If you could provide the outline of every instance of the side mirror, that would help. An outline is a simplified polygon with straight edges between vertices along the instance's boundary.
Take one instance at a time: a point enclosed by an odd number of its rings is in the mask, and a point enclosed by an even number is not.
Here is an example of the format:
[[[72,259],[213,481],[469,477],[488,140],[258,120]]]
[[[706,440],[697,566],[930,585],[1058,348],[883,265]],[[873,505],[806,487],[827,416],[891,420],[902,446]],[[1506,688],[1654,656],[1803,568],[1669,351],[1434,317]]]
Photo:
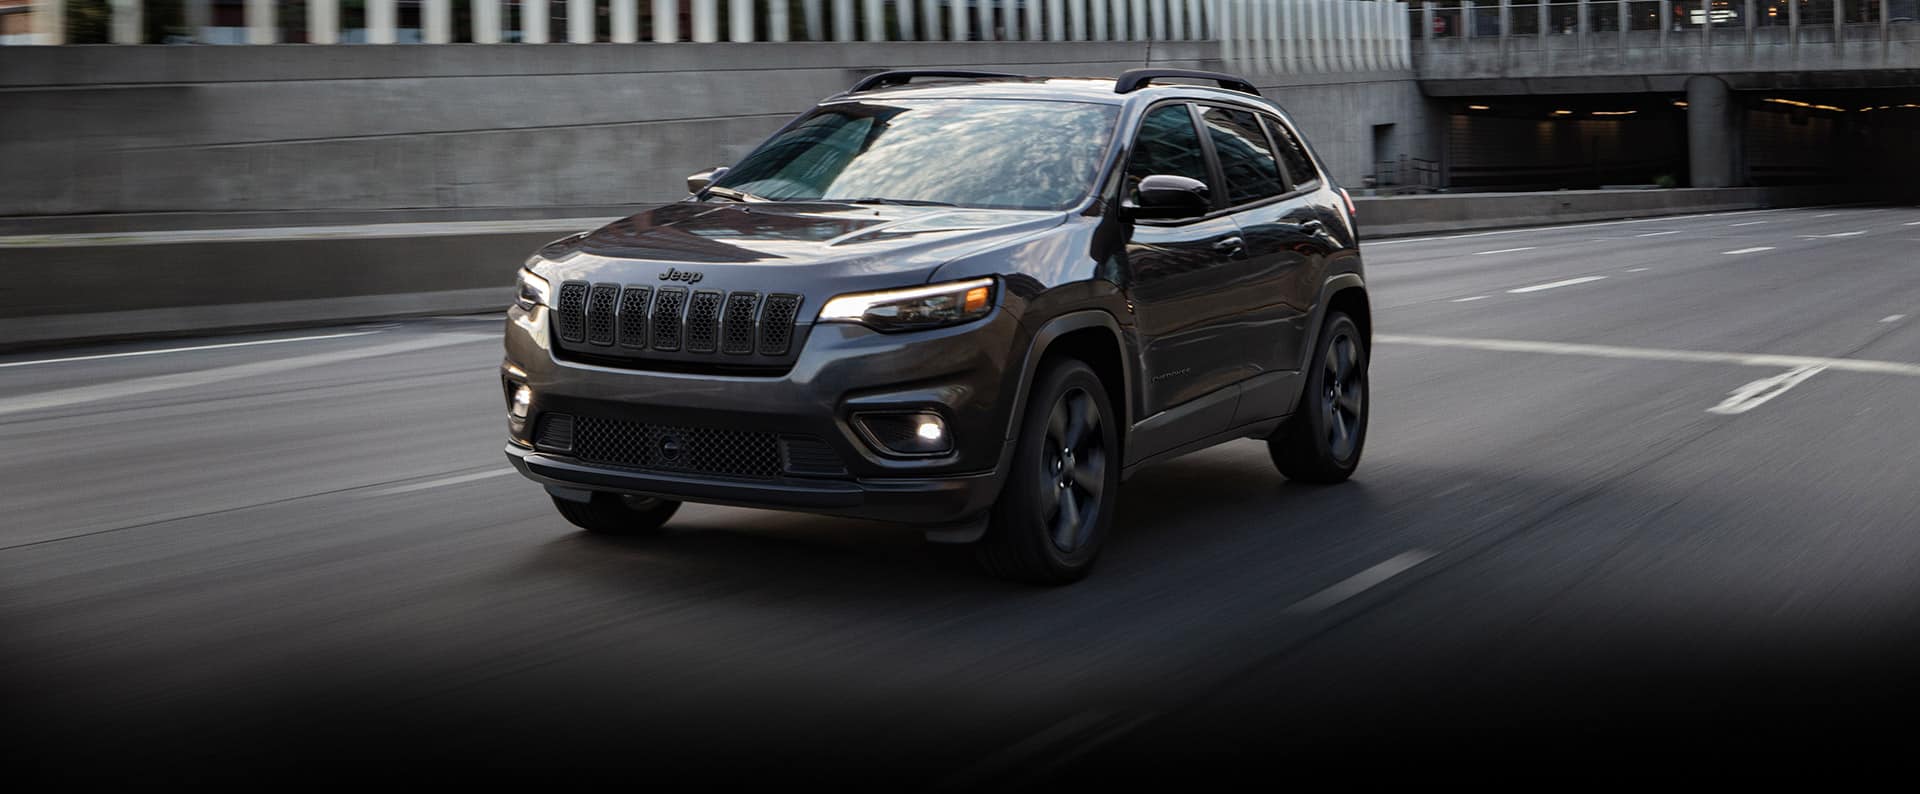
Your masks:
[[[699,193],[721,177],[730,169],[725,166],[719,166],[708,170],[691,175],[687,179],[688,193]]]
[[[1128,212],[1138,219],[1172,219],[1193,217],[1205,214],[1212,206],[1209,189],[1206,183],[1188,177],[1173,175],[1152,175],[1144,178],[1137,186],[1133,200],[1123,205]]]

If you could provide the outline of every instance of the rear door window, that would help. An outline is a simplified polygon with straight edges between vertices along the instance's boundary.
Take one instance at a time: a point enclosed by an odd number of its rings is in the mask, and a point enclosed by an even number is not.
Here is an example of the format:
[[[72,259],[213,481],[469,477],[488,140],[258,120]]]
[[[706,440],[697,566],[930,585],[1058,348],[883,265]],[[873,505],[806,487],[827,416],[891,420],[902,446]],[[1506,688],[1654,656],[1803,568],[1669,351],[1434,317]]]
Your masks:
[[[1303,187],[1318,180],[1318,172],[1300,139],[1284,124],[1271,117],[1263,117],[1276,145],[1280,159],[1285,165],[1288,177],[1295,188]]]
[[[1203,112],[1203,119],[1224,175],[1230,205],[1239,206],[1286,193],[1286,186],[1267,136],[1262,130],[1258,118],[1250,112],[1217,107],[1206,107]]]

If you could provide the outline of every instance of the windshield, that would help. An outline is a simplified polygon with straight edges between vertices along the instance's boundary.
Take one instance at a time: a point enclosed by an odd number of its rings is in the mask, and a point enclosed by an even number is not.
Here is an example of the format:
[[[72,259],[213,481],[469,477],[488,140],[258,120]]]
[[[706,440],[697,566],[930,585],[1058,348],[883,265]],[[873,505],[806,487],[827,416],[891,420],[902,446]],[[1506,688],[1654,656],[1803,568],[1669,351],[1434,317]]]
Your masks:
[[[1075,205],[1090,192],[1117,117],[1116,106],[1067,102],[971,100],[900,100],[888,102],[849,102],[820,107],[764,144],[714,184],[771,200],[859,200],[942,204],[976,208],[1061,210]]]

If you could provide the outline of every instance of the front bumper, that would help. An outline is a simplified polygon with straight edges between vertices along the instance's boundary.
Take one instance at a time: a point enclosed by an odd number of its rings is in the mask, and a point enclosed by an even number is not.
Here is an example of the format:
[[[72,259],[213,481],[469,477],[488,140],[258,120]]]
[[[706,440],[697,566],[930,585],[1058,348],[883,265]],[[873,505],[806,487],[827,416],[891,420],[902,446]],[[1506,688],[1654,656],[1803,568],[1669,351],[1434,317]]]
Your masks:
[[[707,374],[612,367],[560,358],[552,351],[547,309],[509,310],[502,378],[528,387],[533,395],[526,421],[509,421],[509,458],[523,474],[554,489],[624,492],[687,501],[802,511],[937,526],[970,522],[983,515],[997,497],[1019,375],[1027,340],[1024,330],[1005,309],[969,325],[908,334],[882,334],[857,326],[834,324],[813,327],[789,372],[778,375]],[[830,448],[844,472],[757,471],[756,477],[650,467],[580,456],[570,447],[536,444],[542,417],[553,413],[699,433],[702,428],[766,437],[814,439]],[[904,458],[878,451],[854,425],[854,413],[933,409],[944,418],[954,441],[949,454]]]
[[[985,512],[997,494],[997,480],[990,474],[874,480],[825,480],[794,478],[752,481],[604,467],[509,445],[506,451],[511,462],[524,476],[553,488],[625,493],[679,500],[746,507],[790,510],[915,524],[950,525]]]

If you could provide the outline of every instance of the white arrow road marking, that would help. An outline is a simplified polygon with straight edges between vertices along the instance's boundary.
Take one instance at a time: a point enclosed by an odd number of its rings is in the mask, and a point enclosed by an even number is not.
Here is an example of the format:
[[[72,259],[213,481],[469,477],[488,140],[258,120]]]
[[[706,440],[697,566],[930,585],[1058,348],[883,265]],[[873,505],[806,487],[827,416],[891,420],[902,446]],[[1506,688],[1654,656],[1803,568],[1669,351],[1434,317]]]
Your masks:
[[[1819,365],[1804,365],[1774,376],[1751,382],[1731,392],[1729,397],[1717,405],[1706,410],[1710,413],[1728,415],[1742,414],[1762,405],[1798,385],[1827,368]]]

